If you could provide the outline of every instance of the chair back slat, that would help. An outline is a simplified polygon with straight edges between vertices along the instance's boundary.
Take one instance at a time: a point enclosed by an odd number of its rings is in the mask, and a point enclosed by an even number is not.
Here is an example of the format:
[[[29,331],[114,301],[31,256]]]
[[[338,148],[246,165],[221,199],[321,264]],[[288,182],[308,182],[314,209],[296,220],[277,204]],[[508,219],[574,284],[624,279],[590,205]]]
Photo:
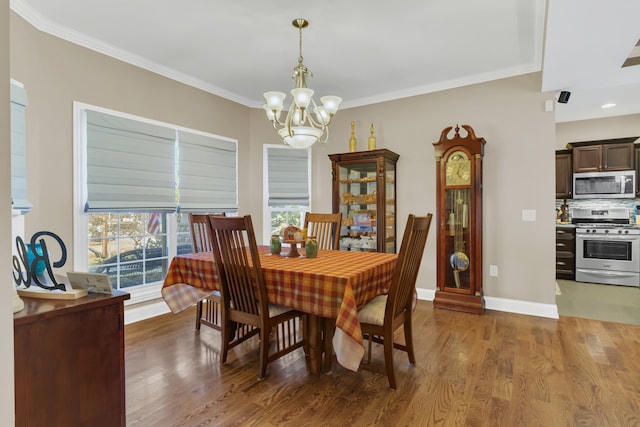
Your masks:
[[[432,216],[431,212],[424,217],[415,217],[412,213],[409,216],[402,241],[389,293],[385,315],[385,321],[390,321],[398,316],[403,312],[412,309],[413,298],[417,276],[426,244]],[[386,319],[387,316],[391,318]]]
[[[331,214],[325,213],[313,213],[307,212],[305,215],[304,227],[307,231],[307,236],[314,236],[317,241],[319,249],[335,250],[339,249],[340,230],[342,219],[342,213]]]
[[[190,229],[194,253],[207,252],[212,252],[212,242],[209,222],[208,218],[210,214],[196,214],[190,213],[189,216]],[[225,213],[219,214],[212,214],[210,215],[225,216]]]
[[[268,312],[268,304],[265,285],[253,228],[250,216],[238,217],[223,217],[210,215],[209,219],[213,242],[213,254],[221,284],[221,294],[225,307],[238,311],[258,316],[262,312]]]

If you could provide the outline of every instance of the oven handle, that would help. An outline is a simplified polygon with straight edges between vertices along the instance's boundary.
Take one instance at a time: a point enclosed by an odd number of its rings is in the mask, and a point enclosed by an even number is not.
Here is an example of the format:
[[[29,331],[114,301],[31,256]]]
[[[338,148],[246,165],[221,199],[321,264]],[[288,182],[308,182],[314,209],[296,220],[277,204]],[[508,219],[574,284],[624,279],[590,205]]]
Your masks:
[[[631,272],[622,272],[610,271],[596,270],[590,269],[576,268],[576,272],[586,273],[594,276],[609,277],[631,277],[638,274]]]
[[[586,240],[597,240],[632,241],[636,241],[640,240],[640,235],[623,235],[617,234],[619,235],[584,234],[577,234],[575,239]]]

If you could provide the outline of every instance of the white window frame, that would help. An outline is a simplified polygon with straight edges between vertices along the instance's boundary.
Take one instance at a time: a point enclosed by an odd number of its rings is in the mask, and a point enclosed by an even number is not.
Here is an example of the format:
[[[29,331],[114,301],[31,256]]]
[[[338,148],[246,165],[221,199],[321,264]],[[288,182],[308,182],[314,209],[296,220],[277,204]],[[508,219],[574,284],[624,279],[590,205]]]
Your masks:
[[[264,144],[263,147],[263,242],[267,245],[271,237],[271,216],[273,209],[270,207],[268,202],[269,198],[268,165],[268,148],[284,149],[299,150],[299,149],[280,144]],[[309,202],[308,206],[296,209],[297,208],[276,208],[280,211],[287,211],[300,212],[301,218],[301,224],[304,220],[304,216],[307,211],[312,211],[312,155],[313,153],[311,148],[307,148],[308,152],[308,163],[307,167],[308,175],[308,184]]]
[[[238,144],[237,140],[182,127],[120,112],[80,102],[73,102],[73,158],[74,162],[73,171],[73,227],[74,233],[73,268],[77,271],[88,271],[88,217],[84,210],[87,197],[86,179],[87,175],[86,128],[86,110],[91,110],[119,116],[152,124],[170,127],[181,130],[200,134],[234,142],[236,146],[236,200],[238,200],[238,164]],[[130,299],[124,303],[129,305],[160,298],[163,281],[158,281],[125,289],[130,295]],[[177,215],[173,213],[166,213],[168,262],[177,254]]]

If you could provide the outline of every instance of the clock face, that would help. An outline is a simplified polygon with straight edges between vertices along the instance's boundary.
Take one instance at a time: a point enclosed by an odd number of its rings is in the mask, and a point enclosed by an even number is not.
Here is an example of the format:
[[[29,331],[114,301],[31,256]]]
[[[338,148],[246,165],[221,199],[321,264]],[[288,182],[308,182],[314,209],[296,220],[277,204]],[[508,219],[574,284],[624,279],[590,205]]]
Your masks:
[[[470,161],[466,153],[462,151],[456,151],[450,155],[446,163],[446,176],[445,185],[469,185],[471,180],[471,166]]]

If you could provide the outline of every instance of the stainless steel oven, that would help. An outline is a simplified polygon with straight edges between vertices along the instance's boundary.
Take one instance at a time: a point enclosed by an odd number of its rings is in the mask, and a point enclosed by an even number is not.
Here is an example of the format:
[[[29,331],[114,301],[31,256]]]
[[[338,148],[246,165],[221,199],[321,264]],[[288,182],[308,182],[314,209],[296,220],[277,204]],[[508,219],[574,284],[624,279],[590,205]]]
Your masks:
[[[589,213],[574,211],[573,221],[576,225],[576,281],[640,287],[640,229],[629,223],[629,211],[625,209],[606,209],[592,210],[586,209]]]

